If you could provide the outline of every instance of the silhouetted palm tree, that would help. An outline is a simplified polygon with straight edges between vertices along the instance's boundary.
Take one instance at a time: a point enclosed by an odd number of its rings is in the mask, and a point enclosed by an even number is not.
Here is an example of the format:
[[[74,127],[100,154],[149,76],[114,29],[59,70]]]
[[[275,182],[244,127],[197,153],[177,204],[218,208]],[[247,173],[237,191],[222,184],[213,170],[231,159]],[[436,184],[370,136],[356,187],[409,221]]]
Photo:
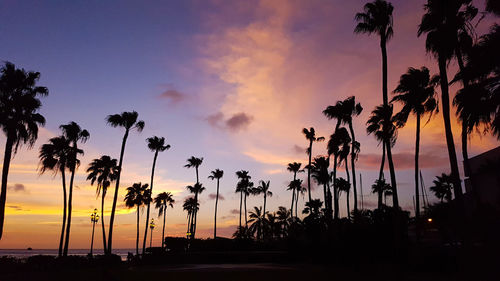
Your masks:
[[[401,76],[399,83],[394,92],[395,95],[392,100],[401,103],[403,106],[400,112],[394,116],[398,126],[402,127],[405,125],[410,114],[416,115],[416,131],[415,154],[415,171],[414,175],[415,183],[415,202],[416,208],[415,217],[418,222],[420,217],[419,170],[420,127],[420,123],[421,119],[425,114],[429,114],[429,121],[433,113],[438,110],[434,87],[436,83],[436,78],[431,79],[428,68],[424,67],[418,69],[410,67],[407,72]],[[420,237],[419,226],[417,222],[416,227],[418,239]]]
[[[254,207],[254,210],[249,212],[249,220],[250,226],[247,230],[258,239],[261,240],[263,235],[267,220],[265,216],[265,213],[262,212],[262,207]]]
[[[0,241],[2,237],[5,215],[5,209],[9,167],[11,159],[18,149],[21,144],[28,144],[29,149],[33,146],[38,136],[38,127],[45,125],[45,118],[37,112],[41,108],[41,103],[38,97],[48,95],[47,88],[36,85],[40,76],[40,72],[28,72],[23,69],[17,69],[14,64],[7,62],[0,70],[1,74],[0,79],[0,127],[5,134],[6,138],[4,157],[2,169],[2,178],[0,194]]]
[[[336,183],[337,185],[337,189],[339,193],[339,198],[342,192],[346,193],[346,198],[347,216],[349,220],[350,218],[350,213],[349,196],[351,185],[347,180],[341,177],[339,178],[338,178]]]
[[[372,193],[376,193],[378,196],[378,209],[381,209],[383,204],[383,200],[382,202],[384,192],[388,189],[392,189],[392,187],[384,181],[386,180],[384,179],[377,179],[373,185],[372,186]]]
[[[295,179],[289,182],[288,186],[287,190],[292,190],[293,194],[291,203],[291,207],[292,217],[293,215],[293,207],[296,202],[295,194],[297,191],[297,196],[298,198],[298,194],[297,190],[301,188],[302,180],[298,179]]]
[[[447,201],[451,201],[452,198],[453,180],[449,174],[444,174],[444,172],[441,176],[437,176],[435,181],[434,179],[433,183],[434,185],[430,187],[430,189],[434,194],[442,203],[445,198]]]
[[[224,173],[223,170],[217,169],[213,171],[211,171],[211,175],[208,178],[212,180],[217,180],[217,187],[215,205],[214,224],[214,239],[216,239],[217,219],[218,200],[219,198],[219,184],[220,180],[223,176]]]
[[[323,204],[323,202],[319,199],[315,199],[310,202],[306,202],[305,206],[306,206],[302,212],[304,214],[310,214],[312,215],[319,214],[321,208]]]
[[[266,212],[266,205],[267,197],[272,197],[273,195],[273,193],[269,190],[270,186],[270,182],[269,180],[267,181],[262,180],[259,182],[259,186],[256,188],[254,188],[254,194],[257,195],[263,194],[264,195],[263,208],[263,212],[262,212],[265,216]]]
[[[311,167],[312,155],[312,148],[313,142],[323,141],[325,137],[316,137],[316,133],[314,128],[312,127],[308,130],[307,128],[303,128],[303,133],[308,141],[309,141],[309,146],[307,150],[308,158],[309,156],[308,163],[308,167]],[[308,193],[309,203],[312,199],[311,194],[311,183],[310,185],[311,172],[309,168],[308,169]]]
[[[188,197],[190,198],[186,198],[183,204],[183,209],[185,212],[186,210],[188,214],[187,231],[187,235],[189,239],[191,236],[190,230],[194,214],[199,210],[199,204],[195,199],[194,197]]]
[[[303,185],[303,180],[299,179],[297,179],[297,183],[295,189],[296,194],[295,201],[295,216],[297,219],[298,215],[298,205],[299,195],[305,196],[304,195],[307,191],[306,187],[304,186]]]
[[[236,193],[240,192],[240,206],[239,215],[240,213],[239,220],[239,228],[243,227],[242,226],[242,206],[245,196],[245,203],[246,201],[246,197],[249,193],[248,189],[249,189],[250,182],[251,176],[250,176],[248,171],[242,170],[236,172],[236,176],[237,176],[239,180],[236,187]],[[245,221],[246,219],[246,210],[245,212]],[[245,209],[246,207],[246,202],[245,204]]]
[[[199,194],[201,194],[205,189],[202,184],[198,182],[193,186],[189,186],[185,187],[189,190],[189,192],[194,194],[194,200],[198,203],[199,199],[198,201]],[[195,235],[197,220],[197,214],[198,210],[196,209],[193,215],[191,222],[191,227],[190,231],[192,234],[191,233],[191,238],[194,239]],[[195,205],[199,206],[199,204],[197,204]]]
[[[325,213],[328,218],[331,218],[332,214],[331,201],[331,195],[329,183],[330,183],[330,176],[328,171],[329,163],[329,158],[322,156],[318,157],[315,157],[311,165],[311,169],[312,177],[318,185],[323,186],[324,199],[325,203],[326,212]]]
[[[70,159],[76,159],[77,153],[81,152],[83,155],[83,151],[78,149],[78,142],[86,142],[90,137],[90,133],[86,130],[81,128],[76,122],[71,122],[65,125],[61,125],[60,128],[63,134],[70,143],[71,147],[71,155],[69,155]],[[71,173],[70,179],[68,199],[68,212],[65,236],[66,235],[63,253],[64,256],[67,256],[69,244],[70,233],[72,213],[72,207],[73,189],[74,177],[76,170],[78,161],[71,160],[68,167]]]
[[[199,167],[203,162],[203,158],[198,158],[193,156],[187,160],[188,163],[183,167],[190,168],[195,168],[196,174],[196,183],[199,184]],[[197,210],[193,215],[190,228],[191,238],[195,238],[196,227],[197,217]],[[198,195],[196,192],[194,198],[197,203],[198,201]]]
[[[334,218],[337,219],[339,218],[338,194],[336,181],[337,177],[337,168],[342,161],[341,155],[348,155],[349,151],[349,143],[351,143],[351,139],[348,132],[346,128],[341,127],[336,130],[330,137],[328,142],[327,149],[329,155],[334,155],[334,162],[332,175],[333,183],[333,188]],[[325,203],[325,205],[328,209],[328,204],[332,203]]]
[[[293,182],[297,181],[296,180],[297,173],[304,172],[304,170],[301,170],[301,165],[303,164],[296,162],[292,162],[294,163],[288,163],[287,170],[293,173],[294,174],[293,178]],[[293,217],[293,208],[295,200],[296,190],[296,185],[292,185],[292,186],[289,185],[289,187],[291,187],[292,192],[291,211]]]
[[[105,253],[107,252],[106,235],[105,229],[104,214],[104,207],[105,197],[108,189],[112,182],[116,180],[118,173],[117,159],[112,159],[110,156],[104,155],[100,157],[102,158],[95,159],[90,163],[87,169],[87,180],[90,180],[92,186],[97,181],[97,188],[96,193],[98,197],[101,192],[101,219],[103,243],[103,249]]]
[[[113,127],[123,127],[125,131],[122,142],[119,161],[118,168],[118,174],[116,179],[116,183],[111,212],[110,218],[110,222],[108,238],[108,245],[107,254],[111,254],[112,250],[112,238],[114,222],[114,218],[116,209],[116,204],[118,199],[118,195],[120,179],[126,143],[130,130],[136,129],[139,133],[144,129],[145,123],[141,120],[137,120],[139,114],[135,111],[131,112],[123,112],[120,114],[116,114],[107,116],[106,120],[109,125]]]
[[[69,155],[71,152],[70,142],[63,136],[50,138],[48,143],[42,145],[39,152],[40,164],[39,170],[41,174],[48,170],[54,171],[54,175],[61,173],[63,193],[63,220],[59,244],[58,256],[62,256],[63,253],[64,237],[67,214],[67,200],[66,181],[65,172],[69,165]]]
[[[126,207],[131,208],[137,207],[137,213],[136,211],[137,219],[136,244],[136,254],[139,255],[139,235],[140,213],[140,207],[144,204],[149,202],[152,200],[149,200],[151,197],[150,189],[148,189],[148,184],[134,183],[133,185],[127,188],[127,192],[124,199]]]
[[[471,1],[465,0],[448,1],[444,0],[428,0],[424,7],[426,13],[423,16],[418,31],[418,36],[427,33],[426,44],[426,50],[437,58],[438,62],[441,92],[441,99],[446,138],[452,177],[454,181],[454,185],[455,197],[461,201],[462,196],[461,182],[459,175],[458,165],[450,119],[449,90],[447,74],[447,65],[454,55],[458,44],[458,30],[460,27],[457,21],[457,15],[463,6]]]
[[[153,191],[154,175],[157,157],[159,152],[162,152],[169,149],[171,145],[165,144],[165,137],[160,137],[154,136],[147,139],[148,147],[154,154],[152,169],[150,183],[151,195]],[[148,203],[147,206],[145,225],[145,231],[143,240],[143,244],[142,253],[144,254],[145,252],[147,236],[150,210],[150,203]],[[163,246],[163,239],[162,244]]]
[[[165,235],[165,229],[166,217],[167,207],[169,207],[173,208],[173,204],[175,203],[175,199],[174,201],[173,196],[170,192],[162,192],[157,195],[154,200],[155,204],[155,208],[159,209],[158,217],[163,215],[162,237],[162,249],[164,249]]]
[[[386,106],[382,105],[378,106],[373,110],[371,115],[367,123],[367,134],[374,134],[377,140],[386,144],[387,156],[389,164],[390,173],[391,177],[391,184],[393,191],[393,207],[399,208],[398,196],[396,182],[395,170],[392,158],[392,153],[389,148],[394,146],[397,138],[397,130],[393,116],[393,107],[391,103],[390,105]],[[383,179],[383,165],[384,163],[382,159],[381,172],[380,170],[379,180]]]

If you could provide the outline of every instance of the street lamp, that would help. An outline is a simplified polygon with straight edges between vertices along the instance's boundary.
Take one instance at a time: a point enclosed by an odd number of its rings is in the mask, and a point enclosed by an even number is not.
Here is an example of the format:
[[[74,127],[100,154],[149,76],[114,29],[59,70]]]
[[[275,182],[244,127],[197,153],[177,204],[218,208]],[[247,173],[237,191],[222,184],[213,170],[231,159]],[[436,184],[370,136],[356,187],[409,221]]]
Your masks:
[[[91,243],[90,256],[92,256],[93,252],[94,233],[95,229],[95,225],[99,220],[99,216],[97,212],[98,210],[95,208],[93,212],[90,216],[92,224],[92,234]]]
[[[152,239],[153,231],[155,227],[154,219],[152,218],[149,226],[151,230],[150,233],[151,233],[150,242],[150,248],[152,248]]]

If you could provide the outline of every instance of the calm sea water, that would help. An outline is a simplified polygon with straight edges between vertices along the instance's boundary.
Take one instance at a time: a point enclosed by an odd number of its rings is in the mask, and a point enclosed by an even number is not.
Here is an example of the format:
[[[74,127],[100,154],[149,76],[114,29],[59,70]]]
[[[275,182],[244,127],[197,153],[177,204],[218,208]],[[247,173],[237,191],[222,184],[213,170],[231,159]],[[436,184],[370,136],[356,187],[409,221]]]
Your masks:
[[[37,255],[51,255],[55,256],[59,253],[57,249],[35,249],[31,250],[21,249],[0,249],[0,256],[11,256],[21,258]],[[123,259],[121,260],[126,260],[128,252],[135,253],[135,249],[113,249],[113,253],[118,255]],[[69,249],[69,255],[86,256],[90,252],[89,249]],[[95,249],[93,252],[94,255],[102,255],[104,250],[100,249]]]

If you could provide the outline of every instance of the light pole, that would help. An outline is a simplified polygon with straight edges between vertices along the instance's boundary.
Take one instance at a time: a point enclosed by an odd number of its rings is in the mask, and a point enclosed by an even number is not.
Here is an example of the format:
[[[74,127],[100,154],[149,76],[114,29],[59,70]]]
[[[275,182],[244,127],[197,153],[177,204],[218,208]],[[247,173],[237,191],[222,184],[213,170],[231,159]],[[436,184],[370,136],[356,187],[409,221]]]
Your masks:
[[[153,231],[155,227],[154,219],[152,218],[149,226],[151,230],[150,233],[151,233],[150,240],[150,250],[152,247],[152,239]]]
[[[92,227],[92,234],[91,243],[90,256],[94,255],[93,254],[93,247],[94,237],[95,225],[99,220],[99,216],[97,212],[98,210],[95,208],[93,212],[90,217],[91,217]]]

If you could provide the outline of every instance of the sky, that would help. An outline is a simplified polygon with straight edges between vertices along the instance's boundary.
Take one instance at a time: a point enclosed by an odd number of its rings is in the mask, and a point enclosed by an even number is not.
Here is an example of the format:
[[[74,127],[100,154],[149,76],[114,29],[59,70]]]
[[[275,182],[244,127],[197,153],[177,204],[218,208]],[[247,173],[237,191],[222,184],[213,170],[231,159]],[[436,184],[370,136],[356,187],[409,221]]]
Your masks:
[[[167,190],[173,194],[177,204],[167,211],[166,236],[185,236],[187,215],[182,209],[182,203],[189,195],[185,187],[195,182],[195,170],[183,168],[190,156],[204,157],[199,176],[206,189],[200,196],[197,236],[204,238],[212,236],[216,183],[206,178],[212,169],[223,169],[218,216],[218,235],[230,237],[238,224],[239,197],[235,192],[237,170],[249,170],[253,181],[270,180],[273,196],[267,200],[269,210],[290,205],[291,193],[285,189],[292,176],[285,168],[288,162],[307,162],[306,148],[308,144],[302,133],[302,128],[314,126],[320,136],[330,137],[335,123],[322,116],[322,110],[339,100],[355,95],[365,110],[354,121],[355,136],[362,146],[357,166],[358,178],[362,176],[364,208],[375,208],[377,198],[369,192],[380,165],[381,149],[374,137],[366,135],[365,124],[372,109],[381,103],[381,57],[378,37],[353,34],[355,13],[361,11],[365,1],[291,0],[261,1],[198,0],[182,1],[25,1],[2,0],[0,4],[0,60],[14,62],[16,66],[42,73],[38,84],[49,88],[49,96],[44,98],[41,113],[48,119],[32,149],[22,147],[11,162],[4,235],[0,243],[0,248],[57,248],[62,216],[62,189],[60,175],[38,173],[38,150],[49,138],[60,134],[59,125],[74,121],[90,132],[90,141],[80,146],[85,152],[75,179],[74,201],[70,248],[88,248],[91,234],[90,212],[101,205],[95,187],[85,180],[85,170],[92,159],[106,154],[118,159],[124,130],[108,126],[105,121],[106,115],[135,110],[146,124],[143,133],[132,132],[127,141],[114,234],[114,248],[132,248],[135,244],[135,209],[127,209],[122,202],[127,187],[136,182],[149,183],[153,156],[146,146],[146,137],[164,136],[172,148],[159,154],[154,183],[154,195]],[[437,64],[433,57],[425,52],[425,37],[417,38],[417,31],[425,0],[394,1],[394,36],[388,44],[388,91],[395,89],[400,76],[410,67],[428,66],[432,73],[437,73]],[[442,118],[438,113],[422,129],[420,162],[425,185],[429,188],[435,176],[450,171]],[[410,118],[407,126],[398,132],[398,139],[393,152],[401,206],[410,212],[413,208],[415,120]],[[468,151],[473,156],[497,146],[499,141],[489,136],[473,134]],[[460,126],[452,117],[456,150],[461,164]],[[153,232],[153,244],[161,244],[161,224],[156,210],[152,209],[158,227]],[[477,34],[484,34],[494,20],[487,17],[477,25]],[[327,146],[325,142],[314,144],[313,155],[325,155]],[[248,209],[262,205],[262,196],[248,198]],[[107,195],[104,218],[108,224],[112,196]],[[323,190],[313,185],[313,197],[320,198]],[[345,194],[341,199],[341,215],[345,217]],[[457,70],[453,61],[449,66],[450,78]],[[96,231],[96,245],[102,245],[100,231]],[[1,135],[0,146],[5,146],[5,136]],[[458,87],[453,85],[450,92],[454,95]],[[484,3],[476,0],[476,5],[482,9]],[[303,208],[304,198],[300,198],[299,209]],[[342,168],[338,175],[346,176]]]

